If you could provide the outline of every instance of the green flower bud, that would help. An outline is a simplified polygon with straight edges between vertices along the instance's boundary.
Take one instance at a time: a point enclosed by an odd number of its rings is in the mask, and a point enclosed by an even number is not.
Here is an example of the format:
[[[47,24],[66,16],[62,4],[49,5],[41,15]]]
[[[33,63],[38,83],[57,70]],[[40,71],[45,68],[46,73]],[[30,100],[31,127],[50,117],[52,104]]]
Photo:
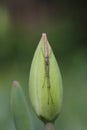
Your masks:
[[[46,122],[54,121],[59,114],[61,109],[63,91],[62,88],[62,81],[60,71],[56,60],[51,47],[49,44],[45,33],[43,33],[41,39],[35,52],[31,66],[30,72],[29,83],[29,94],[31,102],[32,105],[34,110],[39,118]]]
[[[31,127],[30,116],[28,105],[25,98],[23,91],[20,85],[17,81],[14,81],[13,84],[11,92],[11,108],[13,117],[15,124],[17,130],[30,130],[32,126]]]

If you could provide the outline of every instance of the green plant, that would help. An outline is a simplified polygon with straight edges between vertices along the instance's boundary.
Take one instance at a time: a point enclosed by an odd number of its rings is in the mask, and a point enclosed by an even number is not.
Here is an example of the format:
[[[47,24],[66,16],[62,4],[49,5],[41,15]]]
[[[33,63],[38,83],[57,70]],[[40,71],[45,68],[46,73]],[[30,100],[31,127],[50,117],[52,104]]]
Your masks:
[[[15,125],[17,130],[30,130],[31,126],[30,119],[30,115],[28,105],[25,98],[22,88],[18,82],[16,81],[14,81],[12,86],[11,95],[11,106],[12,114],[14,119]]]
[[[62,99],[63,94],[62,85],[62,81],[60,71],[58,65],[51,47],[50,44],[49,44],[45,33],[43,33],[41,39],[35,52],[31,66],[29,78],[29,95],[32,106],[36,114],[39,118],[39,119],[43,121],[45,125],[45,129],[48,130],[54,130],[53,125],[56,119],[60,113],[61,109]],[[29,109],[21,87],[17,81],[14,81],[11,93],[11,107],[12,113],[16,127],[17,130],[27,130],[32,129],[31,126],[30,122]]]

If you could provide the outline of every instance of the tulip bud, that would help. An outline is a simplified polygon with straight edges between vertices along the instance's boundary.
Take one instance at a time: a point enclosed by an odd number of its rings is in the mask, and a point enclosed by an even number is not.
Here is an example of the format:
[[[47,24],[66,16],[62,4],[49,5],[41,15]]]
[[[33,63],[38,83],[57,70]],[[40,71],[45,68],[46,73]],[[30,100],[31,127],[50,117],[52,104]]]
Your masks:
[[[45,33],[43,33],[41,39],[35,52],[31,66],[29,80],[29,94],[31,102],[32,105],[35,112],[39,118],[45,122],[47,122],[54,121],[57,117],[59,114],[61,109],[62,99],[62,92],[63,94],[62,85],[62,81],[60,71],[58,65],[51,47],[48,41]]]
[[[25,98],[23,91],[20,85],[17,81],[14,81],[13,84],[11,92],[11,108],[13,117],[16,127],[17,130],[30,130],[32,126],[31,127],[30,115],[28,105]]]

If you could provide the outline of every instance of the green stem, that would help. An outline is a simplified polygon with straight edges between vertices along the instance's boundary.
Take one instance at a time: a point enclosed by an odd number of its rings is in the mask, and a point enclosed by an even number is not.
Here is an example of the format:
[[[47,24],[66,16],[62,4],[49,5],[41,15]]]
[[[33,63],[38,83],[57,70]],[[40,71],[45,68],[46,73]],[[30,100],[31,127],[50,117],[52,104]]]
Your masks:
[[[54,126],[53,123],[47,123],[45,126],[45,130],[54,130]]]

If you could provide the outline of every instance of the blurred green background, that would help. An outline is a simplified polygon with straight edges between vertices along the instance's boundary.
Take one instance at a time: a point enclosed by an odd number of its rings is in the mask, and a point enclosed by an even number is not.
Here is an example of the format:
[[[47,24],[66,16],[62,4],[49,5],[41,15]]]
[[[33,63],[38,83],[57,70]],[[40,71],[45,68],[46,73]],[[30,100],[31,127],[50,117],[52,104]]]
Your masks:
[[[63,85],[64,93],[63,104],[61,113],[59,117],[55,123],[55,130],[87,130],[87,12],[86,3],[83,1],[71,1],[69,2],[53,0],[28,0],[30,1],[17,0],[13,1],[9,0],[8,1],[4,0],[3,2],[0,2],[0,130],[15,130],[15,126],[12,117],[10,107],[10,92],[13,80],[18,80],[23,87],[24,93],[28,102],[28,84],[29,72],[31,63],[35,49],[37,46],[43,32],[47,32],[48,39],[52,47],[59,65],[61,72],[63,80]],[[32,120],[35,129],[40,130],[44,130],[43,123],[35,116],[30,107],[30,113],[32,113]]]

